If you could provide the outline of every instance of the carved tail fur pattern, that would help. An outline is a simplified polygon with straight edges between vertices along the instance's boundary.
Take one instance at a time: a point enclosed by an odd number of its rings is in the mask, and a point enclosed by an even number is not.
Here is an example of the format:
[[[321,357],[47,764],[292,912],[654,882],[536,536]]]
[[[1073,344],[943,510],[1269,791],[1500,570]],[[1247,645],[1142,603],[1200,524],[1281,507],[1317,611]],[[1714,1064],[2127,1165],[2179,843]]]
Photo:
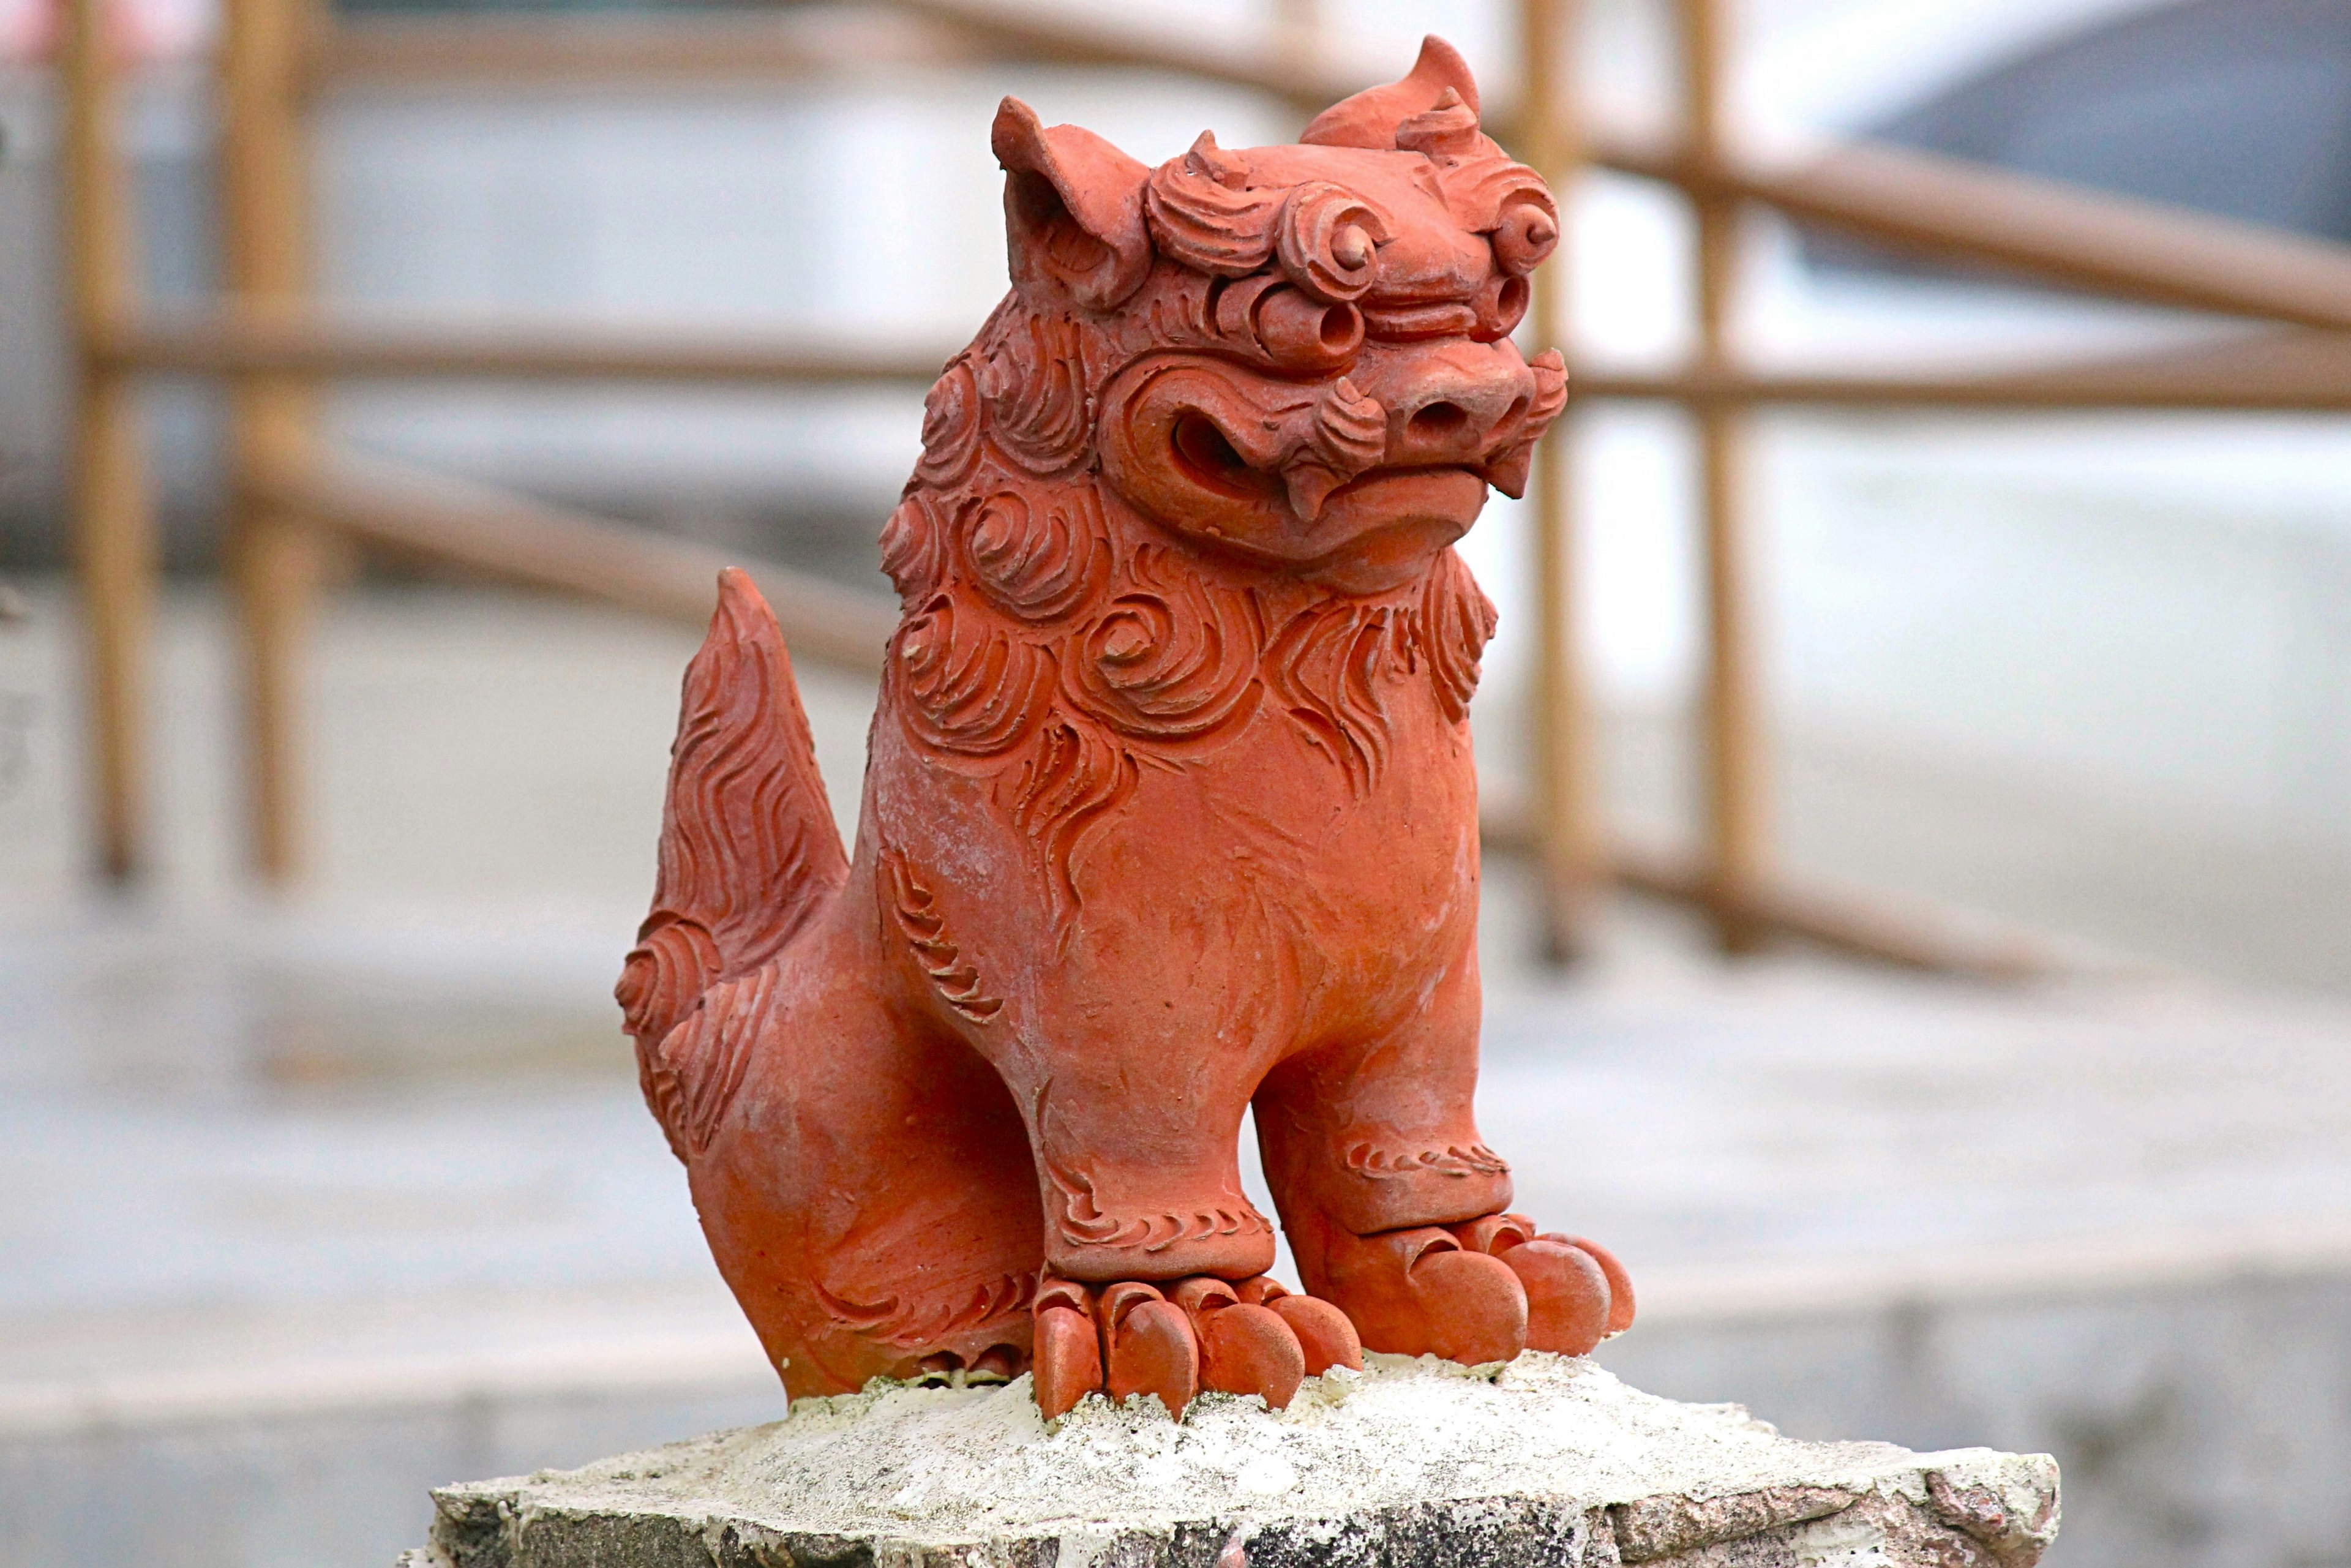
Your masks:
[[[723,983],[748,974],[776,956],[845,883],[849,867],[815,760],[811,737],[778,622],[747,574],[730,568],[719,578],[718,602],[705,641],[686,672],[665,802],[653,901],[616,988],[628,1032],[635,1039],[645,1095],[679,1156],[708,1137],[704,1111],[715,1113],[730,1085],[702,1080],[726,1076],[735,1052],[686,1038],[705,997]],[[729,1005],[711,1028],[727,1035],[742,1033],[741,1007]]]

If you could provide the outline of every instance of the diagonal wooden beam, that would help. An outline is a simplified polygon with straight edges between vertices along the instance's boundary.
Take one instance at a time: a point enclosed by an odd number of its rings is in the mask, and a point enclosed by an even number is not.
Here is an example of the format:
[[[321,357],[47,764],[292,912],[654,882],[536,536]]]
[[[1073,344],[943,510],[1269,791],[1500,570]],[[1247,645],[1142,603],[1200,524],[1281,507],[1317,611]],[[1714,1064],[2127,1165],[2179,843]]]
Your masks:
[[[350,379],[475,378],[516,381],[611,380],[708,383],[928,382],[935,379],[953,350],[935,347],[716,332],[581,325],[337,320],[299,311],[233,309],[152,315],[106,325],[94,337],[92,350],[105,364],[127,370],[204,374],[292,373]]]
[[[1719,189],[1778,211],[1927,256],[1982,264],[2105,296],[2326,329],[2351,329],[2351,248],[2280,230],[1880,143],[1848,143],[1807,162],[1779,162],[1736,152],[1706,169],[1667,142],[1618,132],[1594,136],[1594,158],[1607,167],[1699,190]]]
[[[335,529],[371,546],[455,565],[501,580],[548,589],[701,628],[715,610],[716,574],[728,565],[747,569],[775,612],[796,656],[819,659],[864,672],[878,672],[899,614],[887,601],[792,570],[485,486],[372,458],[326,452],[298,464],[283,464],[255,477],[260,498],[315,525]]]
[[[967,66],[981,58],[963,34],[885,10],[795,6],[760,9],[450,14],[344,16],[322,29],[308,63],[314,88],[342,80],[406,83],[472,83],[509,88],[518,83],[611,82],[695,85],[884,75],[910,68]]]
[[[2075,973],[2084,967],[2050,941],[1991,920],[1958,917],[1938,908],[1776,870],[1745,891],[1739,914],[1769,933],[1815,944],[1833,951],[1896,967],[1986,981],[2018,983]],[[1604,855],[1606,873],[1620,888],[1717,914],[1725,893],[1702,858],[1619,838],[1609,844]],[[1523,800],[1489,781],[1482,789],[1479,837],[1489,853],[1523,854],[1536,851],[1534,828]]]
[[[895,9],[962,30],[980,42],[1021,57],[1064,65],[1165,71],[1268,94],[1311,113],[1381,78],[1376,69],[1333,61],[1335,50],[1322,49],[1304,61],[1271,42],[1227,44],[1202,41],[1202,29],[1144,28],[1123,23],[1106,23],[1064,5],[1041,5],[1001,0],[890,0]]]

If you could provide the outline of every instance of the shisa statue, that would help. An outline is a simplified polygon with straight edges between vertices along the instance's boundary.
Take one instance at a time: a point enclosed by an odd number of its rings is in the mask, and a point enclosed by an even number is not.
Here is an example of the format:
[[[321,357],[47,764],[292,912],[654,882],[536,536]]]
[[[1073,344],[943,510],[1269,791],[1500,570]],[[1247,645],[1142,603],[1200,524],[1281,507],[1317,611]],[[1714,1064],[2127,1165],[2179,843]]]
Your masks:
[[[1203,1387],[1289,1401],[1303,1379],[1378,1350],[1495,1363],[1530,1347],[1581,1354],[1632,1321],[1631,1288],[1606,1250],[1512,1213],[1509,1166],[1477,1133],[1479,837],[1468,707],[1495,612],[1454,550],[1492,487],[1520,495],[1535,443],[1566,400],[1561,357],[1523,358],[1510,340],[1561,222],[1545,183],[1479,131],[1477,87],[1458,53],[1432,37],[1408,77],[1332,107],[1292,145],[1230,152],[1207,136],[1158,169],[1007,99],[992,127],[1005,186],[1012,291],[927,394],[921,458],[881,541],[904,615],[889,644],[853,855],[838,841],[778,626],[745,576],[727,574],[707,641],[687,671],[651,911],[618,987],[648,1100],[683,1162],[716,1260],[793,1396],[852,1391],[874,1377],[1003,1380],[1028,1369],[1049,1417],[1092,1393],[1155,1395],[1176,1413]],[[1273,1281],[1274,1227],[1242,1192],[1236,1144],[1252,1106],[1265,1170],[1305,1291]]]

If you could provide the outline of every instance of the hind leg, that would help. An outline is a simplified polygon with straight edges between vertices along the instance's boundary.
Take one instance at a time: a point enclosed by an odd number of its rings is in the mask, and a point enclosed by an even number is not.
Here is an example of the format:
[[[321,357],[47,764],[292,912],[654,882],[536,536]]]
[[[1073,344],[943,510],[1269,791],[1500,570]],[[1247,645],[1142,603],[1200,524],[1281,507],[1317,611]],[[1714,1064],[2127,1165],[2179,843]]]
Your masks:
[[[794,1397],[853,1391],[872,1376],[912,1377],[954,1370],[1008,1378],[1026,1364],[1041,1239],[1035,1176],[1021,1120],[999,1077],[964,1043],[917,1010],[888,1000],[853,900],[767,970],[713,990],[696,1024],[707,1040],[663,1042],[700,1046],[701,1081],[724,1085],[731,1053],[742,1056],[739,1081],[703,1149],[686,1149],[694,1197],[719,1267]]]
[[[1580,1354],[1631,1323],[1632,1289],[1613,1258],[1587,1241],[1537,1232],[1530,1221],[1507,1212],[1512,1192],[1506,1164],[1479,1140],[1473,1116],[1479,1003],[1474,954],[1465,953],[1421,1010],[1379,1039],[1332,1048],[1285,1061],[1269,1076],[1254,1102],[1265,1167],[1307,1290],[1343,1309],[1370,1349],[1437,1354],[1473,1364],[1508,1359],[1525,1347]]]

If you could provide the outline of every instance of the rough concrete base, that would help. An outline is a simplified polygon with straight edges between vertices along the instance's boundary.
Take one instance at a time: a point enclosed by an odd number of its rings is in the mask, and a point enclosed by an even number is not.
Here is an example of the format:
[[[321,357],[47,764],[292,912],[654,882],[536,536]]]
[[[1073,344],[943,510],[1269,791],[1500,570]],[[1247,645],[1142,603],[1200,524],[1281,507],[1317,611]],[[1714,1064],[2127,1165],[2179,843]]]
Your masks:
[[[996,1389],[889,1390],[802,1403],[786,1421],[609,1459],[578,1470],[459,1485],[436,1492],[432,1544],[403,1558],[404,1568],[787,1568],[880,1563],[906,1568],[1283,1568],[1336,1564],[1457,1568],[1656,1563],[1733,1568],[2031,1568],[2058,1528],[2057,1469],[2052,1458],[1970,1448],[1924,1456],[1886,1444],[1792,1441],[1736,1406],[1687,1406],[1638,1393],[1587,1361],[1530,1353],[1505,1367],[1470,1371],[1436,1361],[1374,1355],[1366,1373],[1313,1379],[1288,1411],[1211,1395],[1174,1423],[1155,1401],[1118,1406],[1092,1399],[1050,1427],[1039,1418],[1026,1379]]]

